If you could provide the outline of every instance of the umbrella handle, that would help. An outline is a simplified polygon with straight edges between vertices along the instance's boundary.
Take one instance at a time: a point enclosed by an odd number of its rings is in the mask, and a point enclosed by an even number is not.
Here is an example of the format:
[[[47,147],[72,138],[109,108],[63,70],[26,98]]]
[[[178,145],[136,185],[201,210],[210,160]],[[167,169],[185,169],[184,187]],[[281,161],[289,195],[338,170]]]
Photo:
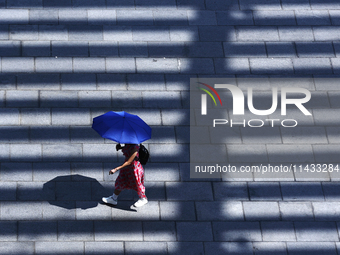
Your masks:
[[[116,151],[120,150],[121,148],[122,150],[122,147],[120,143],[119,142],[116,146]]]

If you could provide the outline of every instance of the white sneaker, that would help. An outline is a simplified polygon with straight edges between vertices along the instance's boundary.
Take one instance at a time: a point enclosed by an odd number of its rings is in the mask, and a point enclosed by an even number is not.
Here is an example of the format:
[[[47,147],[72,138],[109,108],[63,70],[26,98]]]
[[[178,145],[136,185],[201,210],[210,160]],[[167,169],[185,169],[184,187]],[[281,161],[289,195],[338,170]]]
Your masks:
[[[147,198],[141,198],[136,202],[134,204],[135,207],[140,207],[148,203],[148,202]]]
[[[104,203],[112,204],[113,205],[117,205],[117,200],[113,199],[113,197],[111,196],[107,197],[103,197],[102,200]]]

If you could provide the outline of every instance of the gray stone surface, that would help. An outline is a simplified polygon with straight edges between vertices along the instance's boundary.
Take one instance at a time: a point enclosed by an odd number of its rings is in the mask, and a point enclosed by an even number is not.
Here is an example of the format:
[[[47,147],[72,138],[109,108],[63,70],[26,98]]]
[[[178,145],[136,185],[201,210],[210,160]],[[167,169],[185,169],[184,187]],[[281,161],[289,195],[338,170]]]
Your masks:
[[[267,145],[268,155],[270,163],[271,162],[313,162],[314,160],[312,148],[310,145]]]
[[[40,57],[35,59],[35,68],[37,72],[45,73],[49,73],[62,72],[71,73],[72,71],[72,58],[46,58]]]
[[[248,188],[250,199],[251,200],[262,200],[267,201],[272,200],[277,201],[282,199],[281,195],[281,191],[280,184],[277,182],[249,182],[248,184]]]
[[[7,143],[14,142],[14,141],[18,143],[27,143],[29,140],[29,128],[27,127],[23,127],[15,126],[17,127],[9,126],[2,126],[1,128],[0,126],[1,133],[0,138],[1,136],[1,141]],[[7,158],[9,159],[9,144],[2,144],[3,159]]]
[[[283,11],[279,10],[281,11],[270,11],[272,12],[264,11],[257,11],[253,12],[255,25],[294,25],[296,24],[294,11]]]
[[[250,61],[250,65],[251,73],[254,74],[293,74],[293,66],[292,59],[284,58],[275,58],[277,59],[269,58],[253,58],[248,61]]]
[[[166,220],[187,221],[192,221],[196,220],[195,209],[195,207],[194,202],[187,202],[189,201],[181,202],[161,201],[160,204],[160,213],[161,220]]]
[[[103,27],[103,37],[106,42],[106,40],[111,41],[132,41],[132,31],[131,26],[111,26],[107,25]]]
[[[47,10],[31,9],[29,12],[29,20],[30,24],[44,24],[57,25],[58,23],[58,10],[54,10],[48,9]]]
[[[96,76],[95,74],[87,73],[67,73],[61,75],[61,89],[64,90],[85,90],[96,90]]]
[[[57,223],[52,221],[53,222],[45,221],[20,221],[18,224],[18,241],[57,241]]]
[[[283,200],[324,200],[324,197],[321,184],[320,182],[314,182],[308,183],[298,182],[300,183],[294,185],[294,183],[292,182],[282,182],[281,185],[281,189]]]
[[[264,145],[254,145],[250,146],[246,145],[228,145],[227,147],[229,160],[234,163],[239,162],[267,162],[267,156],[266,149]]]
[[[85,40],[92,41],[98,41],[103,40],[103,27],[101,26],[96,26],[78,25],[71,25],[73,26],[68,26],[68,38],[69,40],[78,41],[87,41]]]
[[[9,36],[8,25],[0,25],[0,38],[3,40],[8,40],[9,38]]]
[[[337,254],[336,248],[334,244],[334,242],[287,242],[287,249],[290,255],[291,254],[318,254],[322,253],[327,254]]]
[[[273,241],[271,242],[280,241],[296,241],[294,226],[292,222],[261,222],[261,228],[263,237],[263,241]],[[275,234],[273,234],[273,231],[275,231]]]
[[[158,90],[165,90],[165,83],[164,76],[159,74],[155,75],[147,74],[138,74],[140,75],[134,74],[132,74],[127,76],[128,88],[128,90],[143,90],[141,91],[148,90],[155,90],[156,87],[157,89]]]
[[[216,16],[215,12],[213,11],[187,11],[188,15],[189,26],[190,25],[217,25]],[[197,18],[197,15],[201,16],[200,17],[200,19]]]
[[[126,247],[125,250],[127,254],[130,254],[135,255],[143,253],[146,254],[167,254],[167,247],[166,242],[125,242]]]
[[[195,26],[188,27],[176,26],[172,26],[174,27],[170,27],[170,40],[175,42],[178,41],[182,42],[183,41],[199,41],[199,35],[198,28]]]
[[[167,25],[170,23],[173,25],[188,25],[187,12],[183,10],[174,11],[176,12],[169,10],[154,10],[153,13],[154,24],[157,25]]]
[[[80,91],[78,94],[79,103],[79,107],[110,107],[111,105],[111,92],[109,91]]]
[[[250,242],[246,242],[240,241],[242,242],[205,242],[205,254],[216,254],[220,255],[225,254],[242,254],[249,255],[253,254],[253,250],[252,243]]]
[[[10,156],[12,161],[41,161],[42,157],[42,149],[40,144],[11,144],[10,147]]]
[[[294,223],[296,234],[297,241],[307,241],[311,242],[316,241],[338,241],[339,239],[337,230],[335,222],[315,222],[312,224],[309,222],[294,222]],[[319,229],[316,232],[315,229]]]
[[[106,253],[114,251],[118,254],[124,252],[124,243],[122,242],[85,242],[85,254],[91,254]]]
[[[339,162],[339,83],[336,79],[340,73],[339,20],[339,3],[335,1],[305,0],[165,0],[0,0],[0,254],[257,254],[336,254],[339,250],[339,173],[335,170]],[[216,179],[190,179],[189,163],[190,121],[190,77],[209,83],[206,78],[220,77],[223,82],[235,84],[245,92],[250,83],[258,90],[255,105],[259,109],[271,107],[270,87],[302,87],[311,91],[311,100],[305,105],[313,116],[304,116],[298,108],[288,107],[287,116],[280,115],[280,99],[277,111],[269,116],[255,116],[247,112],[244,117],[250,119],[298,119],[298,128],[274,127],[219,129],[210,137],[203,138],[223,147],[230,163],[239,171],[244,164],[259,167],[263,164],[297,166],[318,163],[333,164],[333,172],[296,171],[282,174],[242,172],[228,173]],[[123,191],[116,206],[105,205],[100,198],[112,194],[118,174],[108,175],[109,170],[123,163],[123,156],[114,149],[115,142],[101,137],[91,128],[93,118],[109,111],[123,111],[139,115],[152,129],[152,139],[144,142],[152,157],[144,167],[146,194],[150,202],[139,209],[132,206],[139,197],[134,190]],[[226,118],[232,117],[232,97],[226,97],[227,111]],[[307,79],[276,81],[286,77]],[[200,157],[210,155],[208,146]]]
[[[51,118],[50,109],[46,108],[38,108],[40,109],[34,108],[27,108],[21,110],[21,125],[32,125],[36,126],[43,125],[50,125],[51,123]]]
[[[9,31],[10,39],[15,40],[39,40],[39,29],[38,25],[13,25],[9,26]]]
[[[250,69],[249,62],[248,58],[215,58],[214,61],[215,69],[217,74],[243,74],[250,74]]]
[[[331,25],[331,21],[327,10],[299,10],[295,12],[297,23],[299,25],[313,25],[317,26],[324,25]]]
[[[191,252],[197,254],[204,254],[204,251],[203,242],[167,242],[168,254],[178,254],[179,250],[180,251],[186,254]]]
[[[20,89],[18,92],[27,90],[33,90],[27,93],[37,92],[35,91],[37,90],[41,90],[40,92],[48,90],[48,91],[53,90],[59,90],[60,88],[60,75],[58,74],[25,74],[21,75],[18,75],[17,80],[17,88]],[[44,51],[44,49],[41,50]]]
[[[137,73],[164,73],[162,72],[171,73],[179,73],[179,67],[178,60],[173,58],[165,58],[167,59],[161,58],[152,58],[154,59],[148,58],[136,58],[136,65]]]
[[[240,41],[279,41],[279,35],[277,27],[271,26],[264,27],[254,26],[237,26],[236,29],[237,40]]]
[[[7,57],[20,56],[21,54],[21,47],[20,42],[13,42],[3,41],[5,42],[0,42],[0,52],[1,56],[9,56]]]
[[[213,200],[212,195],[212,189],[210,183],[200,182],[202,183],[185,183],[167,182],[166,185],[167,199],[171,201],[172,200],[192,200],[199,199],[205,201]],[[181,196],[178,195],[181,194]]]
[[[143,223],[144,237],[144,241],[176,241],[176,236],[175,223],[173,222],[145,222]]]
[[[251,11],[245,11],[233,10],[231,11],[218,11],[216,12],[217,24],[220,25],[253,25],[254,23],[253,19],[253,15]]]
[[[326,42],[320,42],[310,43],[298,42],[297,41],[296,46],[298,57],[311,57],[309,58],[318,57],[333,57],[335,56],[333,47],[332,43]]]
[[[59,108],[53,108],[52,111],[52,125],[86,125],[90,124],[90,113],[88,108],[81,108],[77,109],[71,108],[63,108],[57,109]]]
[[[300,74],[332,74],[332,70],[331,63],[329,58],[300,58],[298,59],[293,59],[293,62],[295,73]]]
[[[93,229],[93,223],[90,221],[59,221],[58,224],[58,241],[92,241],[94,240]]]
[[[7,241],[5,242],[0,242],[0,250],[2,254],[6,254],[7,255],[15,253],[19,254],[22,253],[31,254],[33,255],[35,252],[35,243],[33,242],[23,242]]]
[[[16,222],[6,221],[8,222],[5,221],[1,222],[0,223],[0,224],[2,231],[0,235],[0,238],[1,242],[5,241],[7,242],[12,241],[16,241],[17,239],[17,226]]]
[[[119,74],[99,74],[95,77],[97,77],[97,85],[98,83],[97,89],[100,90],[114,90],[114,92],[112,94],[113,98],[115,94],[115,93],[120,92],[116,90],[126,90],[126,79],[125,75]]]
[[[323,192],[324,190],[325,199],[328,201],[337,201],[338,197],[338,182],[331,183],[325,182],[322,183]]]
[[[54,185],[46,185],[42,182],[41,182],[35,181],[37,182],[17,182],[17,186],[16,188],[17,194],[16,198],[20,201],[35,201],[50,200],[54,200],[55,196],[54,187]]]
[[[297,127],[293,129],[288,129],[282,128],[281,131],[283,142],[284,143],[290,144],[295,143],[304,144],[309,143],[307,142],[311,140],[311,137],[313,137],[313,144],[322,144],[327,143],[327,139],[326,134],[324,127]]]
[[[262,127],[261,129],[257,129],[251,128],[246,127],[241,130],[242,140],[244,143],[251,144],[257,144],[261,143],[272,144],[272,143],[279,144],[282,142],[281,137],[280,131],[278,127]],[[263,134],[264,133],[267,135],[263,136]],[[254,125],[256,125],[255,122]]]
[[[292,58],[296,57],[296,52],[294,43],[290,42],[266,42],[266,46],[268,57],[273,57],[271,58],[278,57],[292,57]]]
[[[280,41],[303,41],[307,42],[314,41],[313,31],[311,27],[309,26],[298,26],[294,27],[290,26],[280,26],[278,28],[280,39]]]
[[[117,13],[117,24],[120,25],[153,25],[153,14],[152,10],[133,10],[135,11],[129,10],[118,10]]]
[[[266,221],[272,221],[276,220],[276,221],[280,220],[280,216],[279,207],[277,202],[243,202],[243,206],[244,210],[245,218],[246,221],[253,221],[257,220]]]
[[[55,161],[55,158],[59,158],[60,161],[71,161],[76,159],[81,161],[82,157],[82,148],[80,144],[65,144],[61,145],[53,144],[46,144],[42,146],[43,161]]]
[[[28,10],[22,10],[8,9],[10,10],[1,9],[0,12],[0,17],[1,15],[0,22],[3,24],[14,24],[12,23],[19,24],[28,24],[28,17],[29,13]]]
[[[339,218],[339,207],[337,203],[333,202],[312,202],[313,206],[315,218],[315,220],[320,221],[337,221]]]
[[[91,58],[93,59],[85,58],[76,58],[74,59],[73,60],[73,69],[75,73],[104,73],[105,71],[105,59],[103,58]]]
[[[283,221],[311,221],[314,219],[313,208],[311,203],[309,202],[279,202],[280,214],[282,218]]]
[[[266,57],[267,55],[265,47],[265,44],[262,42],[258,42],[250,44],[245,42],[242,43],[234,42],[223,43],[225,57],[243,57],[247,56],[248,57]]]
[[[93,25],[115,25],[116,23],[116,11],[114,10],[105,10],[101,9],[97,10],[95,9],[91,10],[91,9],[87,11],[88,23],[88,24]]]
[[[2,191],[1,195],[0,196],[1,201],[15,201],[17,198],[16,192],[17,186],[18,185],[14,182],[4,182],[0,184],[0,188]],[[5,238],[7,237],[3,237],[1,238]]]
[[[5,73],[26,73],[33,72],[34,70],[34,59],[29,57],[20,58],[16,58],[2,57],[2,72]]]
[[[339,160],[337,156],[340,149],[340,147],[337,145],[333,144],[326,147],[325,145],[315,145],[314,144],[313,149],[315,153],[315,158],[316,162],[320,163],[322,162],[337,163]],[[334,167],[334,169],[336,169],[337,164],[335,164]],[[336,170],[334,171],[336,171],[339,172]]]
[[[241,241],[239,240],[246,241],[262,241],[260,226],[259,222],[213,222],[214,240],[217,241]]]
[[[6,106],[9,107],[37,107],[38,105],[38,91],[24,91],[26,90],[20,91],[16,91],[12,90],[6,92]]]
[[[7,201],[9,202],[1,202],[1,220],[10,220],[14,221],[19,220],[21,221],[28,220],[28,222],[34,220],[39,220],[39,222],[42,218],[42,203],[40,202],[21,202],[20,204],[11,202],[12,201]]]
[[[136,72],[136,68],[135,59],[127,58],[106,58],[106,72],[109,73],[134,73]]]
[[[84,250],[84,243],[82,242],[75,242],[71,241],[63,242],[62,241],[54,242],[53,242],[40,241],[36,242],[35,250],[36,254],[45,254],[51,252],[58,254],[59,253],[67,253],[71,252],[77,254],[81,254]]]
[[[213,234],[212,227],[210,223],[211,222],[179,222],[176,224],[177,232],[177,240],[182,241],[213,241]]]
[[[215,200],[249,200],[248,188],[246,182],[227,183],[221,182],[216,182],[218,183],[213,183],[214,196]]]
[[[240,201],[236,201],[220,202],[215,201],[213,202],[198,202],[196,203],[197,213],[197,220],[202,221],[243,221],[244,219],[243,207],[241,202]]]
[[[40,106],[43,107],[56,107],[61,106],[61,104],[66,107],[77,107],[78,105],[78,95],[77,91],[40,91]]]
[[[66,26],[62,25],[40,25],[39,28],[39,39],[42,40],[50,40],[67,41],[68,39],[68,30]]]
[[[142,224],[141,222],[112,221],[97,221],[95,222],[94,223],[94,227],[95,241],[111,241],[113,240],[112,236],[106,234],[108,230],[112,234],[116,233],[114,240],[117,241],[143,241]]]
[[[67,209],[67,207],[74,207],[75,202],[73,201],[63,201],[65,202],[61,203],[63,207],[51,205],[49,202],[43,202],[42,205],[43,216],[43,220],[47,220],[51,221],[55,220],[56,217],[61,220],[75,220],[76,218],[76,213],[74,209]]]
[[[170,41],[170,36],[169,27],[164,27],[160,26],[154,27],[151,31],[149,26],[141,26],[137,28],[133,27],[132,28],[132,37],[133,41]]]
[[[52,56],[56,57],[75,56],[88,56],[89,49],[88,42],[82,42],[64,41],[52,41]]]
[[[287,255],[287,251],[286,244],[283,242],[253,242],[254,254],[257,255],[262,255],[274,253],[278,255]]]
[[[332,26],[328,27],[322,26],[316,26],[313,28],[314,36],[316,41],[326,41],[339,40],[339,33],[338,35],[339,27],[337,26]]]
[[[85,10],[80,9],[76,10],[61,9],[60,11],[59,9],[59,24],[86,24],[87,22],[87,11]]]

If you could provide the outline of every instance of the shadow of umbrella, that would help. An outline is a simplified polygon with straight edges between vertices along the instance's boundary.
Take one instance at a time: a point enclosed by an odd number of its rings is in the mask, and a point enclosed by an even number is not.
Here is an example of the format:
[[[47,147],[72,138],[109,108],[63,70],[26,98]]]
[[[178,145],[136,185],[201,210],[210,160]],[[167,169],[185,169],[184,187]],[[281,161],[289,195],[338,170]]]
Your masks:
[[[45,183],[42,190],[43,194],[49,194],[54,193],[54,196],[49,195],[46,200],[52,205],[53,205],[67,209],[73,209],[77,208],[86,209],[96,207],[101,199],[102,194],[107,194],[108,190],[101,185],[96,179],[80,175],[71,175],[59,176]]]
[[[112,189],[103,187],[96,179],[80,175],[71,175],[59,176],[43,184],[42,197],[52,205],[60,207],[67,209],[76,209],[74,208],[86,209],[93,208],[98,206],[98,204],[105,204],[100,200],[104,194],[108,194],[112,193]],[[107,205],[117,209],[131,211],[136,211],[132,209],[125,203],[121,203],[120,205],[116,206]]]

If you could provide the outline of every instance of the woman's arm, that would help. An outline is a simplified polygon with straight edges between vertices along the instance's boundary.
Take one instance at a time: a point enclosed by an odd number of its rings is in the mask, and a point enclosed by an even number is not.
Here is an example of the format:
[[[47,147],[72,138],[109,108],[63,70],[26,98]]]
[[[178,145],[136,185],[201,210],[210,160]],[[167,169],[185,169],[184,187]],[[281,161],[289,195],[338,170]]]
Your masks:
[[[137,154],[137,151],[135,151],[125,163],[120,166],[113,169],[109,171],[109,174],[113,174],[114,173],[122,168],[123,168],[131,164],[135,158]]]

